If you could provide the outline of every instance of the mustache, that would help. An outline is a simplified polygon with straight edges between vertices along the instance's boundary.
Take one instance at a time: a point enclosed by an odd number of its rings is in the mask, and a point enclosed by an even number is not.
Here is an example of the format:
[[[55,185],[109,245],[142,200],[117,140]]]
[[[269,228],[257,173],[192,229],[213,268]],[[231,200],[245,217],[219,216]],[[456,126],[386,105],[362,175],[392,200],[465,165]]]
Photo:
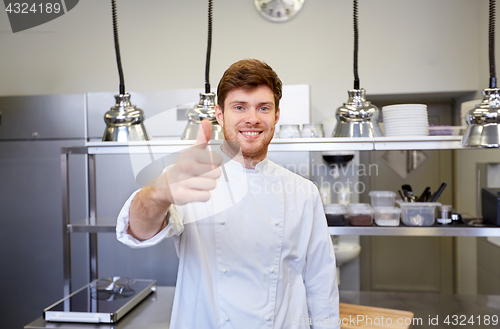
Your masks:
[[[236,128],[239,129],[253,129],[257,128],[261,129],[265,129],[265,126],[259,125],[245,125],[241,126],[237,126]]]

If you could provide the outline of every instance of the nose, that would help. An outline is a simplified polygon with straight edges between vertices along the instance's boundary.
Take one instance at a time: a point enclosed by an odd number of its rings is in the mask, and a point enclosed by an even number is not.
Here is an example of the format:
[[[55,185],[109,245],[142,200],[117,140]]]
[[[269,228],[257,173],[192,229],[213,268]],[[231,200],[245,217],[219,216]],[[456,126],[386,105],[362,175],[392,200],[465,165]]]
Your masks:
[[[247,110],[247,114],[245,118],[246,123],[254,125],[260,123],[261,120],[258,112],[257,109],[252,109],[248,111]]]

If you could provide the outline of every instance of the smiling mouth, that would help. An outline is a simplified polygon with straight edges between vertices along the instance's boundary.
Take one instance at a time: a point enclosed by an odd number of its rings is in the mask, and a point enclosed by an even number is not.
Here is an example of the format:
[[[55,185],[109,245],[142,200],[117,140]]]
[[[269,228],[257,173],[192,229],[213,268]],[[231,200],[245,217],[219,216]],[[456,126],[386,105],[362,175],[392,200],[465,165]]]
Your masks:
[[[246,137],[256,137],[262,133],[262,131],[240,131],[240,133]]]

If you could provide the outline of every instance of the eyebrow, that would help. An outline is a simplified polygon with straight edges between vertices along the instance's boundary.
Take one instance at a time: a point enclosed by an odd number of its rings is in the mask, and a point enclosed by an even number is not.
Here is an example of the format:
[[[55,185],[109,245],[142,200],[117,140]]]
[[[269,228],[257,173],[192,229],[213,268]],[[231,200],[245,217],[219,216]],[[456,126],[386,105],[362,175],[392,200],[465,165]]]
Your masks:
[[[247,104],[249,103],[245,101],[241,101],[235,100],[237,101],[233,101],[228,105],[241,104]],[[262,102],[257,104],[260,106],[264,105],[273,106],[274,104],[274,102]]]

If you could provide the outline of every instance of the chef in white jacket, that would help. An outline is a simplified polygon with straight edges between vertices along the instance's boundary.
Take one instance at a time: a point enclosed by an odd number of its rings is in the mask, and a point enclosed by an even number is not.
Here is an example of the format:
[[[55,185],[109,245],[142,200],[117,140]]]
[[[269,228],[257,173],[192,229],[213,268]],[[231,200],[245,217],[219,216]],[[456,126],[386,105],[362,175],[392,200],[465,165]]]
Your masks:
[[[243,60],[233,64],[224,74],[217,89],[216,119],[223,128],[225,140],[219,150],[210,151],[206,149],[211,134],[209,121],[203,121],[195,146],[181,154],[176,163],[168,168],[156,181],[133,194],[125,204],[119,215],[117,226],[117,239],[134,248],[151,246],[170,236],[174,236],[179,265],[170,329],[216,328],[251,329],[260,328],[340,328],[338,293],[334,252],[318,190],[313,183],[267,160],[267,150],[280,115],[281,81],[271,67],[257,60]]]

